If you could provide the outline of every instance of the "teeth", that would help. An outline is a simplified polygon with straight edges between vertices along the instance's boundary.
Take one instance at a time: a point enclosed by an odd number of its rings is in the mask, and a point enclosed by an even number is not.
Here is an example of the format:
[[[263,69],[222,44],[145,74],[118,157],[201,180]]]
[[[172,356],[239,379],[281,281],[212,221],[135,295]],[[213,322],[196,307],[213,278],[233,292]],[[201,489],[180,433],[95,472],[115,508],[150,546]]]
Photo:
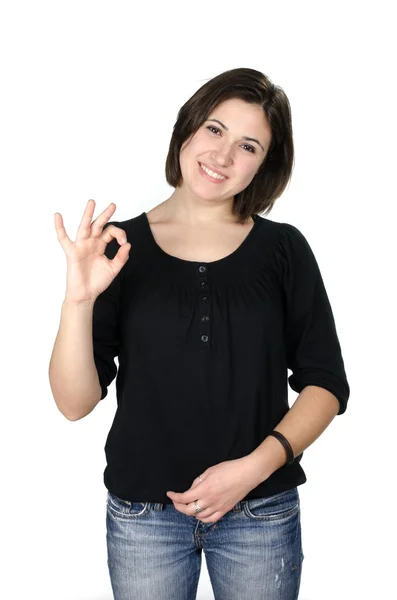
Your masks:
[[[221,176],[216,173],[213,172],[200,163],[200,167],[208,174],[212,177],[217,179],[222,180],[226,179],[226,177],[225,176]]]

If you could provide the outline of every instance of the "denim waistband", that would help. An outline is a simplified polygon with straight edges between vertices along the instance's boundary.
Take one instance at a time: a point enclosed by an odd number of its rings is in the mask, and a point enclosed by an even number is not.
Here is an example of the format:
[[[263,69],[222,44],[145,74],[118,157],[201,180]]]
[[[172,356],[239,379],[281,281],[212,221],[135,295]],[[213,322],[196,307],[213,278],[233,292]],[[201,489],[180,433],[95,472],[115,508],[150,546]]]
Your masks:
[[[163,510],[163,509],[165,505],[164,503],[148,502],[147,501],[148,508],[150,508],[154,510],[159,510],[159,511]],[[247,501],[240,501],[230,510],[233,512],[240,512],[242,509],[242,505]]]

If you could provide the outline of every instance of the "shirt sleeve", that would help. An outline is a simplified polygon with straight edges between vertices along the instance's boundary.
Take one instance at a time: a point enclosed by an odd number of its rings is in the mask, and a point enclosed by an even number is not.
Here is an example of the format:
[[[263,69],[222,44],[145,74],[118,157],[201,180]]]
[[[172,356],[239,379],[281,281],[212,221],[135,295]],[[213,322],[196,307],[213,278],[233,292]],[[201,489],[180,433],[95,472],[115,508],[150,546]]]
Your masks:
[[[282,255],[282,280],[285,322],[285,341],[287,366],[293,373],[287,378],[291,389],[299,393],[308,385],[319,386],[329,391],[338,399],[340,406],[338,415],[345,413],[350,392],[332,310],[319,267],[310,245],[302,233],[294,225],[283,223],[284,233],[279,247]]]
[[[94,360],[98,375],[102,391],[100,400],[104,399],[107,395],[108,391],[108,387],[115,377],[117,373],[117,367],[114,359],[119,353],[119,319],[120,297],[121,286],[120,281],[120,276],[121,270],[116,276],[111,283],[97,298],[94,304],[93,313],[93,346]],[[104,253],[107,258],[113,259],[120,247],[116,239],[112,239],[107,245]],[[112,224],[119,226],[119,222],[107,222],[103,229]]]

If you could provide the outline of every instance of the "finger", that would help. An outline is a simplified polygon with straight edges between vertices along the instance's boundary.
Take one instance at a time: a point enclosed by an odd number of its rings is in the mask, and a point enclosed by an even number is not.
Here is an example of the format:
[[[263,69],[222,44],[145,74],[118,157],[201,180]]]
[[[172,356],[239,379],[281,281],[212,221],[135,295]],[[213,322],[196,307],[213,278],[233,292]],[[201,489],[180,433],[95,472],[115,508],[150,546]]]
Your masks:
[[[69,250],[73,243],[68,236],[65,229],[62,216],[60,213],[54,213],[54,220],[57,237],[65,252],[67,254]]]
[[[115,276],[118,274],[127,261],[129,257],[129,252],[132,245],[128,243],[124,243],[120,248],[112,260],[110,260],[111,265]]]
[[[192,512],[189,506],[185,504],[181,503],[173,502],[175,508],[180,512],[187,515],[188,516],[192,516]]]
[[[204,507],[202,502],[198,500],[199,501],[196,501],[199,506],[203,508],[203,510],[198,512],[196,512],[196,507],[194,501],[193,503],[188,505],[189,507],[189,515],[194,516],[200,520],[209,516],[213,511],[213,509],[207,508]]]
[[[188,505],[182,503],[174,502],[173,503],[176,509],[180,512],[189,516],[195,516],[199,520],[206,522],[211,522],[217,518],[216,515],[220,515],[219,511],[214,512],[213,508],[207,508],[197,514],[194,502]],[[201,506],[200,500],[196,502]]]
[[[217,520],[222,516],[223,516],[219,511],[215,511],[215,513],[212,509],[207,511],[203,511],[197,514],[193,514],[192,516],[195,516],[197,520],[199,520],[205,523],[213,522]]]
[[[92,223],[92,219],[95,209],[95,201],[91,199],[88,201],[79,226],[77,232],[76,241],[87,238],[91,235],[94,237],[101,234],[103,225],[108,221],[116,209],[116,205],[112,202]],[[98,222],[103,224],[101,226]]]
[[[94,237],[98,237],[102,232],[103,228],[110,219],[114,213],[116,209],[116,205],[112,202],[91,224],[91,235]]]
[[[85,238],[89,237],[91,230],[91,223],[93,215],[95,208],[95,202],[92,198],[87,203],[79,226],[77,230],[76,241]]]
[[[167,495],[173,500],[179,503],[188,504],[193,501],[196,501],[198,492],[198,485],[203,482],[199,481],[199,484],[195,485],[194,488],[192,487],[188,490],[182,493],[171,492],[167,492]]]
[[[114,239],[116,239],[120,246],[121,246],[127,243],[127,235],[124,229],[111,224],[106,226],[103,230],[100,237],[107,244]]]
[[[214,522],[218,521],[223,515],[221,512],[217,511],[207,516],[200,517],[201,513],[195,517],[199,520],[200,520],[205,523]]]
[[[193,482],[192,486],[191,486],[192,488],[197,486],[198,485],[203,482],[203,481],[198,477],[197,476]]]
[[[185,491],[189,491],[197,487],[201,482],[201,481],[198,477],[194,479],[192,484],[190,488],[188,488],[190,489]]]
[[[173,501],[175,508],[181,512],[189,516],[194,516],[201,520],[202,516],[205,518],[211,516],[214,512],[214,508],[204,508],[200,500],[195,500],[197,501],[188,504],[186,504]],[[196,510],[195,502],[201,507],[204,509],[197,513]]]
[[[199,476],[194,479],[192,484],[188,491],[192,489],[197,487],[199,484],[203,482],[200,478],[200,476]],[[185,491],[184,493],[186,493]]]

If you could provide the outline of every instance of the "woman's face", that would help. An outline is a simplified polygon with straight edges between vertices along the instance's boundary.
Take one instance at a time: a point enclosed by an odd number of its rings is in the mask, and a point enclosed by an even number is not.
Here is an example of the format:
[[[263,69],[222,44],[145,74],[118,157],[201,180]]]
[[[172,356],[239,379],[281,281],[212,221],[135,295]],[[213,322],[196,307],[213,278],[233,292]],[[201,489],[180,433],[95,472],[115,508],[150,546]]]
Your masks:
[[[203,198],[215,198],[225,200],[233,197],[247,187],[254,177],[265,157],[271,142],[271,131],[263,110],[259,105],[253,105],[239,99],[230,99],[221,103],[213,110],[197,132],[183,143],[180,153],[180,163],[183,180],[182,187],[186,186],[195,196]],[[224,180],[214,179],[211,175],[205,173],[200,165],[226,177]]]

